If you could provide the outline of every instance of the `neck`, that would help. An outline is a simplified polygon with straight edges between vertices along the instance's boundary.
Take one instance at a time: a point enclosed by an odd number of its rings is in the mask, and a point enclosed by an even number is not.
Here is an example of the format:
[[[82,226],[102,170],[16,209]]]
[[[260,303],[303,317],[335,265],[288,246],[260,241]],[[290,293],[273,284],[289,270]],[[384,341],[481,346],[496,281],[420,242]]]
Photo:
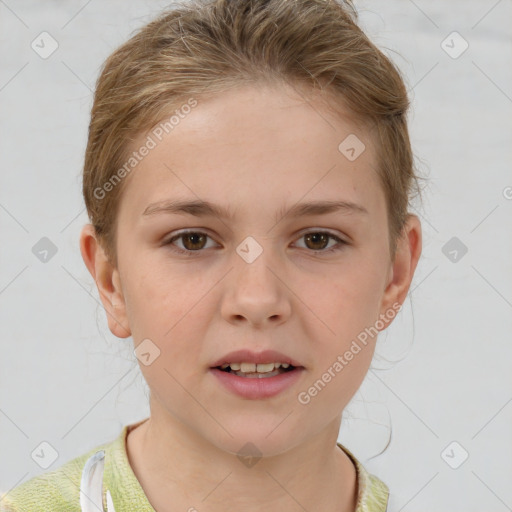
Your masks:
[[[341,418],[337,419],[326,431],[283,453],[270,457],[263,457],[242,463],[237,455],[223,450],[203,438],[199,438],[179,421],[168,418],[160,422],[153,417],[130,432],[127,439],[127,450],[130,464],[150,503],[157,512],[172,512],[177,510],[218,512],[225,511],[227,502],[230,509],[252,512],[260,511],[265,507],[282,511],[313,510],[320,512],[355,512],[357,501],[357,485],[356,470],[351,460],[336,444]]]

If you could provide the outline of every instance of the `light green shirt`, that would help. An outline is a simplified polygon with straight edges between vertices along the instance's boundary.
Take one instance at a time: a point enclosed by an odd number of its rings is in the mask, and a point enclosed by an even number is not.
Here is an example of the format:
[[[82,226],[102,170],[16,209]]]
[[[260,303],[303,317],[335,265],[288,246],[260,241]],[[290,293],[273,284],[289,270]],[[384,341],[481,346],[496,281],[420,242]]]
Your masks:
[[[0,495],[0,512],[81,512],[80,501],[80,485],[83,468],[89,457],[100,450],[105,450],[103,481],[104,491],[110,490],[116,512],[155,512],[146,496],[129,463],[126,448],[126,439],[129,431],[146,421],[146,419],[130,425],[126,425],[115,440],[101,445],[66,463],[56,470],[39,475],[19,485],[9,492],[2,491]],[[389,493],[388,487],[374,475],[369,474],[349,450],[339,443],[337,443],[353,462],[357,469],[358,497],[356,512],[386,512]],[[104,508],[106,511],[106,499],[104,494]]]

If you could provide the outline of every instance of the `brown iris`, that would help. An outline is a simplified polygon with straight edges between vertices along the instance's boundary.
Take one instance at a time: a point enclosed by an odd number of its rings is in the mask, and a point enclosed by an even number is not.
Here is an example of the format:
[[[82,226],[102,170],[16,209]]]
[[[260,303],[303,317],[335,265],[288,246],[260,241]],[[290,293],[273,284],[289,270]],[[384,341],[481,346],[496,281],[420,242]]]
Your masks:
[[[328,243],[330,237],[328,234],[324,233],[311,233],[304,235],[305,240],[308,241],[313,241],[313,244],[321,242],[322,247],[310,248],[313,250],[321,250],[325,248]]]
[[[181,235],[183,242],[184,247],[188,250],[195,250],[202,249],[207,238],[208,237],[200,233],[185,233]],[[192,240],[191,244],[186,243],[187,240]],[[201,246],[198,248],[196,244],[200,244]],[[203,245],[201,245],[201,241],[203,242]]]

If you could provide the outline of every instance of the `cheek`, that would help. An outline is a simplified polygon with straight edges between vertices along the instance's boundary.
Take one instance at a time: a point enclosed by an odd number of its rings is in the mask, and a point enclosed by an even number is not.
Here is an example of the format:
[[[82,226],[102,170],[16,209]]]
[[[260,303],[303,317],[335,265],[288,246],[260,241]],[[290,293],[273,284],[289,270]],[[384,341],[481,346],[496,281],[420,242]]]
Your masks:
[[[307,334],[315,342],[311,345],[316,348],[316,357],[315,378],[324,383],[328,382],[324,398],[329,401],[341,400],[342,405],[347,403],[358,389],[366,374],[371,363],[377,338],[376,331],[372,328],[379,317],[379,306],[381,298],[381,288],[382,276],[370,265],[361,260],[359,264],[348,266],[333,277],[328,284],[321,289],[315,288],[308,297],[307,302],[313,304],[313,310],[322,322],[313,319],[307,323],[312,331]]]
[[[314,305],[313,308],[338,337],[357,334],[353,330],[363,328],[370,322],[374,322],[378,315],[382,289],[381,285],[382,279],[379,273],[362,264],[355,264],[343,269],[328,280],[323,287],[312,287],[311,282],[307,285],[310,290],[307,301]]]
[[[142,337],[151,337],[150,334],[162,341],[172,338],[174,332],[179,329],[181,322],[187,322],[187,317],[193,314],[194,308],[204,294],[196,283],[170,268],[163,271],[158,265],[144,265],[152,268],[153,272],[146,272],[142,274],[131,273],[126,295],[127,312],[135,339]]]
[[[205,294],[208,289],[207,285],[182,274],[172,273],[169,270],[168,275],[145,274],[131,281],[129,300],[129,316],[133,339],[136,345],[145,339],[151,340],[160,352],[159,357],[149,366],[141,367],[145,377],[150,382],[160,383],[172,381],[170,385],[175,382],[169,374],[176,376],[179,381],[195,378],[199,370],[198,358],[201,353],[202,342],[205,337],[205,321],[213,313],[205,309],[210,303],[205,300]]]
[[[350,360],[345,359],[345,349],[349,350],[350,344],[342,349],[333,351],[324,364],[319,363],[310,379],[300,391],[297,397],[298,402],[305,414],[321,428],[327,419],[333,420],[340,415],[352,399],[364,380],[371,362],[373,350],[369,343],[365,348],[362,344],[360,351],[352,355]],[[326,417],[330,414],[330,418]]]

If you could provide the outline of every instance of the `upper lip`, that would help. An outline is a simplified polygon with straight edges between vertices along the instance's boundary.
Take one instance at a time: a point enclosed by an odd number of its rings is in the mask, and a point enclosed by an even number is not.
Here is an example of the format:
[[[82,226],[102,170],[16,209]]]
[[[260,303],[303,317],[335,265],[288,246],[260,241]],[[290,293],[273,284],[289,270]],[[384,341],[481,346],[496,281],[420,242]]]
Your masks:
[[[236,350],[223,356],[214,362],[211,366],[212,368],[220,366],[224,364],[233,363],[239,363],[246,362],[260,364],[274,362],[287,363],[295,367],[302,367],[301,363],[290,357],[280,352],[273,350],[265,350],[261,352],[256,352],[246,349]]]

